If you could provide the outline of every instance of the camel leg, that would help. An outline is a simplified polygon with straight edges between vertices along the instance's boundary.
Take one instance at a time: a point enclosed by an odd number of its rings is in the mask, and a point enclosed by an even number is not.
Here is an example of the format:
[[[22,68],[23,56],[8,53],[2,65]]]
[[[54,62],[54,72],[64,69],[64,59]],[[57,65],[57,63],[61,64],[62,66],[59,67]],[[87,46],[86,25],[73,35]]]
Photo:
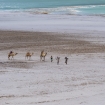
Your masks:
[[[11,60],[11,56],[10,55],[9,60]]]
[[[29,56],[27,56],[27,61],[29,58]]]
[[[8,60],[10,60],[10,56],[8,54]]]
[[[31,56],[30,55],[29,60],[31,60]]]
[[[10,56],[10,60],[12,60],[12,56]]]
[[[8,57],[8,60],[10,60],[10,57]]]
[[[13,55],[11,59],[14,59]]]
[[[27,60],[29,60],[29,57],[27,55]]]
[[[25,56],[25,60],[29,59],[28,58],[28,56]]]
[[[45,58],[44,56],[44,60],[45,62]]]
[[[30,60],[30,58],[31,57],[27,56],[27,60]]]

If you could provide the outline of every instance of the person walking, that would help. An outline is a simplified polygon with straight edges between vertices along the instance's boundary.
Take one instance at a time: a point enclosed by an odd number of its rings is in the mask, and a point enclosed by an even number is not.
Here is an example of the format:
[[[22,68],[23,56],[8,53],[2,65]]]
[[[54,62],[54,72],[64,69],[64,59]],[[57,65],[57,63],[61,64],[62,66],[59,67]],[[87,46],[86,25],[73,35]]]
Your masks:
[[[56,58],[57,62],[57,66],[59,64],[60,58],[61,57],[58,57]]]
[[[51,63],[53,61],[53,57],[51,55]]]
[[[65,62],[67,66],[68,59],[69,58],[65,57]]]

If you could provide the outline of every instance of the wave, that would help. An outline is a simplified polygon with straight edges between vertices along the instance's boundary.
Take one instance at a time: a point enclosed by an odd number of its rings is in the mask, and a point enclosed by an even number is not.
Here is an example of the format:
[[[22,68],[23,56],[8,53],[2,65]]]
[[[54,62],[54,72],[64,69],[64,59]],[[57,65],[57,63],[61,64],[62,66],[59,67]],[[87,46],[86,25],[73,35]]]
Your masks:
[[[73,13],[75,15],[82,14],[82,15],[87,13],[90,14],[88,13],[93,14],[101,14],[99,13],[103,14],[101,13],[105,14],[105,5],[86,5],[84,6],[68,6],[53,8],[35,8],[26,10],[24,11],[29,12],[33,14],[63,14],[61,15],[66,14],[72,15]]]
[[[101,14],[105,14],[105,5],[87,5],[83,6],[84,5],[80,6],[67,6],[57,7],[53,8],[55,7],[51,8],[38,8],[24,9],[15,9],[18,7],[14,6],[11,6],[13,7],[7,6],[6,8],[10,8],[12,9],[6,9],[7,12],[7,10],[9,11],[13,11],[11,12],[15,11],[14,12],[18,11],[19,13],[19,11],[22,12],[27,12],[33,14],[53,14],[66,15],[64,14],[69,15],[93,15],[97,14],[95,15]],[[2,7],[2,10],[5,10],[5,8],[3,6],[0,6],[1,9]]]
[[[41,8],[35,9],[37,8],[28,10],[25,11],[35,14],[44,14],[42,13],[47,14],[66,14],[71,13],[69,14],[74,14],[78,12],[80,12],[74,8],[68,7],[59,7],[57,8]]]

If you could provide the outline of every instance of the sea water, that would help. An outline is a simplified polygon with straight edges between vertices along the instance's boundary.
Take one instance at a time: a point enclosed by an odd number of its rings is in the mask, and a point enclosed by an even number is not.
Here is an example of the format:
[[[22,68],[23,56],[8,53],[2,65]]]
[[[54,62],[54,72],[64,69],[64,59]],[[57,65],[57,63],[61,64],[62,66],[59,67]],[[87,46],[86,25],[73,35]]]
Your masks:
[[[105,13],[105,0],[0,0],[0,11],[19,11],[30,12],[36,14],[65,14],[72,15],[70,14],[81,15],[104,15]]]

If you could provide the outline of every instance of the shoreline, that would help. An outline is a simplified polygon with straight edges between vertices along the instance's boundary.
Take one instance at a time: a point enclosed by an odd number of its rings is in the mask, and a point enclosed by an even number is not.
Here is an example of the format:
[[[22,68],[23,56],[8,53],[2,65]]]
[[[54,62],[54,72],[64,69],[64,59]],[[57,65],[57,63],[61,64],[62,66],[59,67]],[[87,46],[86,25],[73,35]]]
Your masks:
[[[1,13],[0,20],[1,24],[0,25],[0,30],[9,30],[13,31],[11,30],[18,31],[25,31],[42,32],[54,32],[69,33],[73,32],[73,33],[77,32],[76,33],[80,32],[79,33],[91,31],[92,32],[105,32],[104,28],[105,26],[105,19],[104,17],[96,16],[86,16],[70,15],[50,15],[42,14],[38,14],[34,15],[36,14],[24,13],[25,12],[19,13],[21,12],[13,13],[8,13],[8,11],[5,15],[5,13]]]

